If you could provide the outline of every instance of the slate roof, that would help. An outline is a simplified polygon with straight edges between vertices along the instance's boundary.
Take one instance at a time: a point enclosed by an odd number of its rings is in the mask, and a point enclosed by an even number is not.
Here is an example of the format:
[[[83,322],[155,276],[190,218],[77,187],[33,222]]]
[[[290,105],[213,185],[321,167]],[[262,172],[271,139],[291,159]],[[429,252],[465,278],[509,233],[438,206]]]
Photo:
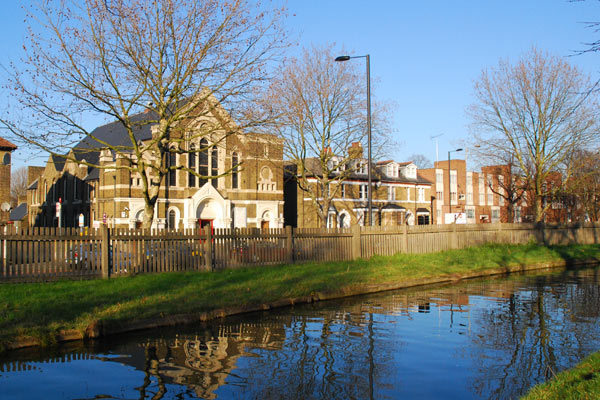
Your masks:
[[[27,216],[28,212],[27,211],[27,203],[21,203],[10,212],[10,220],[13,221],[20,221]]]
[[[99,161],[100,149],[107,146],[105,144],[118,148],[124,152],[131,151],[131,142],[126,129],[118,120],[95,128],[89,136],[84,138],[76,145],[72,149],[74,158],[80,161],[84,160],[92,164],[97,164]],[[131,120],[134,124],[134,136],[137,141],[141,141],[151,139],[151,127],[157,119],[157,114],[151,111],[136,114],[131,117]],[[99,170],[92,167],[84,180],[86,181],[99,179]],[[59,172],[64,167],[65,159],[59,156],[53,156],[53,160]]]
[[[38,184],[39,178],[36,178],[27,188],[27,190],[34,190],[38,188]]]
[[[58,155],[51,155],[51,159],[56,169],[59,173],[64,167],[66,159]]]
[[[404,176],[396,177],[387,177],[376,164],[372,163],[372,181],[377,182],[377,181],[402,183],[421,184],[431,184],[433,183],[417,174],[417,178],[409,178]],[[317,158],[309,158],[305,160],[306,169],[310,173],[307,175],[321,176],[322,172],[321,164]],[[355,171],[349,175],[348,180],[367,180],[367,174],[359,174]],[[397,163],[400,165],[407,165],[412,162],[407,162],[405,163]]]
[[[98,168],[92,168],[90,172],[88,174],[84,179],[84,181],[99,180],[99,173],[100,169]]]

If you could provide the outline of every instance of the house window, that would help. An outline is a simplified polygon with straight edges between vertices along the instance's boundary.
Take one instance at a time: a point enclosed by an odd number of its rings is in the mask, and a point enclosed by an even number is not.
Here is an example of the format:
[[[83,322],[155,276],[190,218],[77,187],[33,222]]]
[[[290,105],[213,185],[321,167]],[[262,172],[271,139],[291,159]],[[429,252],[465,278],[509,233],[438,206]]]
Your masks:
[[[366,172],[366,164],[362,162],[359,162],[357,166],[357,173],[360,174],[365,174]]]
[[[168,216],[168,228],[171,229],[176,229],[177,225],[176,224],[176,213],[173,209],[169,211]]]
[[[436,174],[436,183],[444,184],[443,183],[443,171],[437,171]]]
[[[492,212],[492,223],[496,223],[500,222],[500,214],[499,209],[493,209]]]
[[[473,204],[473,193],[471,192],[467,192],[467,203],[469,204]]]
[[[410,192],[411,192],[410,188],[406,188],[407,199],[405,200],[409,201],[411,200],[410,197],[411,199]]]
[[[390,201],[392,201],[396,200],[395,193],[395,187],[391,186],[389,186],[388,189],[388,200]]]
[[[504,186],[504,177],[500,175],[497,177],[498,181],[499,203],[500,206],[504,206],[505,202],[505,198],[504,197],[505,193]]]
[[[471,187],[472,185],[472,176],[471,174],[467,174],[466,181],[468,182],[466,182],[468,187]]]
[[[451,192],[451,201],[455,203],[455,205],[458,200],[457,197],[457,193],[455,192]]]
[[[475,210],[471,208],[468,208],[466,211],[466,215],[467,219],[474,219],[475,217]]]
[[[484,177],[485,176],[481,175],[479,177],[479,204],[481,205],[485,205],[485,192]]]
[[[176,178],[176,154],[169,151],[166,155],[166,162],[168,170],[167,175],[167,182],[168,186],[175,186],[177,185]]]
[[[488,189],[487,197],[487,201],[488,205],[492,205],[493,203],[493,193]]]
[[[341,198],[345,198],[346,196],[346,185],[342,183],[340,188],[341,194],[340,193],[341,197]]]
[[[367,185],[362,185],[362,183],[359,187],[359,196],[361,200],[363,200],[367,199]]]
[[[206,139],[202,139],[200,143],[199,156],[199,168],[198,172],[201,176],[198,180],[201,187],[207,182],[208,172],[208,165],[209,161],[208,156],[208,142]]]
[[[443,192],[439,191],[437,193],[436,191],[436,196],[437,200],[443,203]]]
[[[214,177],[218,176],[218,150],[215,145],[212,149],[211,156],[211,176]],[[211,182],[213,187],[217,188],[218,184],[218,178],[213,178]]]
[[[424,202],[425,200],[425,189],[423,188],[419,188],[417,189],[418,193],[418,201],[420,202]]]
[[[450,176],[450,183],[451,187],[455,187],[457,184],[457,176],[456,171],[451,171]]]
[[[234,189],[238,189],[239,187],[239,162],[238,155],[236,152],[232,153],[232,188]]]
[[[188,158],[188,169],[195,172],[196,170],[196,152],[195,146],[194,144],[190,144],[190,148]],[[191,187],[196,187],[196,177],[192,172],[188,172],[188,186]]]
[[[363,211],[357,211],[357,221],[358,225],[363,226],[365,225],[365,212]]]
[[[78,184],[78,178],[74,176],[73,179],[73,200],[79,200],[79,196],[78,189],[79,191]]]

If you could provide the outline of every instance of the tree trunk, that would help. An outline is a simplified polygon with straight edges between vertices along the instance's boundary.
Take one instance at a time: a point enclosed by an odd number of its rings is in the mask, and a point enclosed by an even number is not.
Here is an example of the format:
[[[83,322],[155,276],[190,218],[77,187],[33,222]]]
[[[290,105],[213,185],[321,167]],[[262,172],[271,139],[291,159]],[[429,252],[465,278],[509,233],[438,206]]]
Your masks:
[[[144,209],[144,217],[142,225],[143,230],[144,229],[151,229],[153,220],[154,218],[154,207],[155,201],[150,201],[145,204]]]
[[[541,222],[542,222],[543,217],[543,213],[542,196],[538,195],[536,195],[535,204],[535,215],[534,213],[535,221],[536,223]]]

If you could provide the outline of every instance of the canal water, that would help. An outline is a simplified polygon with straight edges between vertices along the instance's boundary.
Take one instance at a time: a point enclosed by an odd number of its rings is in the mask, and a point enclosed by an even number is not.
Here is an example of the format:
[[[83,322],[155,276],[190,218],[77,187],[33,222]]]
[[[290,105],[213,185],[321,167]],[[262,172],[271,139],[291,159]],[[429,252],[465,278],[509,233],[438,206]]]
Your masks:
[[[210,323],[147,331],[85,343],[79,342],[44,350],[25,350],[9,353],[0,360],[0,399],[196,399],[310,399],[514,399],[525,393],[528,388],[577,363],[585,356],[600,349],[600,268],[571,271],[547,272],[496,279],[475,280],[455,285],[396,291],[300,306],[228,318]]]

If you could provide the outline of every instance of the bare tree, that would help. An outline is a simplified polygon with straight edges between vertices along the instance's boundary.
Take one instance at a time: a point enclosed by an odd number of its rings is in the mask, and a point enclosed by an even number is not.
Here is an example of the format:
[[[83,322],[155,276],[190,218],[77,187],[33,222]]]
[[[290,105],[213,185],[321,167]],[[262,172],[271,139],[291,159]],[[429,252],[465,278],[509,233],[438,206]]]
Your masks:
[[[109,149],[115,159],[119,158],[127,160],[112,167],[125,169],[141,178],[145,203],[143,228],[151,225],[163,178],[173,169],[196,173],[182,164],[170,162],[174,153],[212,151],[185,144],[200,137],[223,137],[260,123],[249,110],[252,100],[264,83],[269,64],[284,46],[285,35],[278,26],[283,10],[266,8],[258,2],[243,0],[66,0],[53,2],[39,2],[28,17],[29,30],[22,67],[13,64],[8,87],[13,101],[11,112],[0,119],[4,127],[24,143],[87,166],[102,167],[100,163],[91,162],[87,154]],[[90,117],[116,123],[125,132],[118,142],[107,141],[84,126]],[[75,152],[69,150],[75,145],[79,146]]]
[[[571,206],[571,218],[579,217],[585,219],[586,217],[594,221],[600,221],[600,156],[597,151],[583,150],[574,151],[569,161],[573,164],[572,168],[574,172],[568,181],[565,182],[565,194],[573,199]],[[580,206],[585,215],[577,215],[576,211]]]
[[[366,87],[361,64],[352,62],[340,63],[334,62],[336,55],[332,46],[317,48],[304,49],[301,57],[288,60],[272,83],[264,104],[275,117],[275,123],[269,127],[284,139],[284,158],[293,164],[299,188],[309,197],[316,206],[319,217],[326,226],[329,206],[341,189],[343,182],[359,169],[366,167],[359,148],[366,147],[367,132]],[[386,137],[387,127],[384,109],[375,105],[372,112],[374,148],[380,149]],[[358,151],[349,151],[352,147]]]
[[[18,201],[20,197],[26,196],[27,192],[28,182],[28,178],[27,167],[21,167],[11,172],[11,176],[10,199],[12,207],[18,206]]]
[[[499,162],[511,158],[533,196],[534,220],[540,222],[549,204],[543,206],[543,198],[548,195],[545,183],[551,173],[561,172],[566,180],[573,170],[562,168],[564,161],[575,149],[586,146],[597,138],[598,126],[596,119],[597,105],[593,91],[594,86],[586,75],[562,59],[537,50],[533,48],[514,65],[502,60],[496,68],[485,70],[475,85],[476,103],[469,108],[475,142],[480,146],[478,152],[487,155],[492,161],[496,156]]]
[[[412,154],[408,159],[414,163],[419,169],[422,169],[433,168],[433,164],[425,155],[421,154]]]

